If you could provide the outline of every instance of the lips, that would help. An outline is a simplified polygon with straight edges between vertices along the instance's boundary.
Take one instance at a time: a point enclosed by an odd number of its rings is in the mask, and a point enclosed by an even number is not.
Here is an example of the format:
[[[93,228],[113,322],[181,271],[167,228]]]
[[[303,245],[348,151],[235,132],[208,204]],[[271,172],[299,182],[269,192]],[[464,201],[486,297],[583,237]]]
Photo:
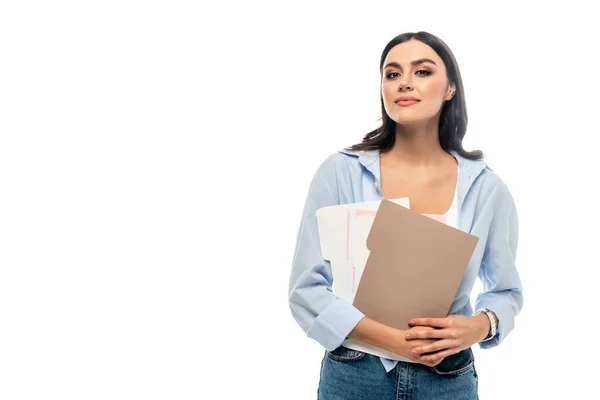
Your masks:
[[[397,101],[396,104],[400,106],[408,106],[413,105],[418,103],[420,101],[413,100],[409,100],[407,101]]]
[[[397,103],[403,101],[418,101],[420,100],[412,96],[400,96],[394,101]]]
[[[418,103],[419,101],[418,99],[412,96],[399,96],[395,101],[396,104],[403,107],[410,106]]]

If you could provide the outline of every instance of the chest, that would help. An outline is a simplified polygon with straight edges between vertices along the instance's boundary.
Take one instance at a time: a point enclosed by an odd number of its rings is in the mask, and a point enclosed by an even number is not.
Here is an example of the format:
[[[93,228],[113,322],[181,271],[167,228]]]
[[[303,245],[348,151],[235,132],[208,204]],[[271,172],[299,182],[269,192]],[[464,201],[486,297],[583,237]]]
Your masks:
[[[433,178],[429,177],[413,177],[397,173],[390,169],[381,168],[381,189],[385,199],[402,198],[409,198],[411,210],[424,214],[444,214],[450,209],[456,192],[457,176],[456,172]]]

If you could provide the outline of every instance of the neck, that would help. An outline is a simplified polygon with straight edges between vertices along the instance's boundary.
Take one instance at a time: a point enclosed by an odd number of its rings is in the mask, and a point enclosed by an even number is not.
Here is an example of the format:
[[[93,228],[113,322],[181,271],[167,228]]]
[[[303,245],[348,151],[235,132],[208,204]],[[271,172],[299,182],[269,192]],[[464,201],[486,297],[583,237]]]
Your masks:
[[[439,131],[437,125],[437,121],[434,121],[435,126],[419,125],[404,125],[396,124],[396,128],[395,133],[396,137],[394,147],[387,152],[386,158],[391,161],[400,163],[416,167],[433,167],[438,166],[447,159],[448,154],[441,146],[439,140]]]

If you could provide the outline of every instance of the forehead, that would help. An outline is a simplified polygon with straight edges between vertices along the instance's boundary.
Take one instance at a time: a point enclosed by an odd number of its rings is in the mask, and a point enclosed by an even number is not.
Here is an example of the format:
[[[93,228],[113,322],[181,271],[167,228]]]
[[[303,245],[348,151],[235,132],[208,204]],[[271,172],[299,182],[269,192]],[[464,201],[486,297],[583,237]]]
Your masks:
[[[410,61],[423,58],[431,58],[438,66],[443,68],[443,62],[437,54],[429,45],[417,40],[410,40],[408,41],[394,46],[388,53],[384,62],[384,66],[389,62],[393,61],[398,63],[402,66],[410,67]]]

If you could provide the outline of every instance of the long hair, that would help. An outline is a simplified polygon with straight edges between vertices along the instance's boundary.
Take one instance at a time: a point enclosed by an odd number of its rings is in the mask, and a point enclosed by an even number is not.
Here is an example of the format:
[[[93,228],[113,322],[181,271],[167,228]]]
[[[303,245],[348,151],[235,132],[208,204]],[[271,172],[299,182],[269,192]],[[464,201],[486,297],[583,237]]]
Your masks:
[[[383,76],[383,64],[388,53],[394,46],[412,39],[420,41],[430,46],[439,56],[443,61],[446,67],[448,80],[455,85],[456,91],[453,97],[444,103],[440,116],[439,129],[439,141],[443,149],[447,151],[454,150],[463,157],[473,160],[480,160],[484,158],[481,150],[468,151],[463,148],[462,141],[465,135],[468,119],[463,84],[459,68],[454,56],[450,49],[441,39],[425,31],[414,32],[410,32],[399,35],[392,39],[383,50],[380,61],[380,75]],[[381,116],[382,126],[366,134],[361,143],[353,145],[345,149],[354,151],[359,150],[378,150],[385,152],[393,147],[396,139],[395,134],[395,121],[390,118],[384,107],[383,98],[380,90],[380,97],[382,117]]]

